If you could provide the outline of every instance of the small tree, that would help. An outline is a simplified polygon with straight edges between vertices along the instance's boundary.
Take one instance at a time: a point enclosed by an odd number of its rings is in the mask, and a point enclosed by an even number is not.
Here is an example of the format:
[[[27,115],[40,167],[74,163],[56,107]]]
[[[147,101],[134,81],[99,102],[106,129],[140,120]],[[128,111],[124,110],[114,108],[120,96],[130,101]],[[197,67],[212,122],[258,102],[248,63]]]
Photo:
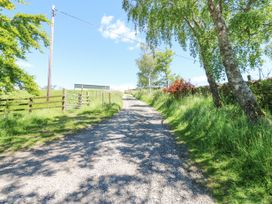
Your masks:
[[[170,82],[173,78],[172,74],[171,73],[170,65],[173,60],[173,54],[174,54],[172,50],[168,50],[168,48],[165,52],[161,52],[159,51],[155,53],[156,59],[156,68],[157,72],[161,73],[162,75],[161,79],[160,81],[163,86],[168,87],[169,87],[169,80]]]
[[[156,69],[156,62],[155,58],[151,55],[146,53],[144,53],[140,58],[136,60],[137,65],[139,69],[138,76],[138,86],[151,89],[152,85],[153,87],[155,83],[158,79],[158,75]]]

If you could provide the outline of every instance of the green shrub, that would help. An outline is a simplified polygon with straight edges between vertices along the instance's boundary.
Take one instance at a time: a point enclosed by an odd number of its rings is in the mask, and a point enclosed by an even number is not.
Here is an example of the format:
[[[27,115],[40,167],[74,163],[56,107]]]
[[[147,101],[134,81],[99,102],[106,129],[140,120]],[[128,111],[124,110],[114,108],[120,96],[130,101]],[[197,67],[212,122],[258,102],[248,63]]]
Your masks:
[[[270,79],[254,81],[247,82],[249,85],[251,89],[257,98],[258,103],[259,103],[262,108],[268,110],[272,113],[272,78],[268,78]],[[233,93],[231,87],[226,83],[227,84],[220,85],[219,88],[220,95],[222,99],[225,104],[236,104],[236,98]],[[200,94],[206,96],[210,95],[210,93],[209,86],[201,86],[203,87],[198,87],[195,89],[195,93]]]

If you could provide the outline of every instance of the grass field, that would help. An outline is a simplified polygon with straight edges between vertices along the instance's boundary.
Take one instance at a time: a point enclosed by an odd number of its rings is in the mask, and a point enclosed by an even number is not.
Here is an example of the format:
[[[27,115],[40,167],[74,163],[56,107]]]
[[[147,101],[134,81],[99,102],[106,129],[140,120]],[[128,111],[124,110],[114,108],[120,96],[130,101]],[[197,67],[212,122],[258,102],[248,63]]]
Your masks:
[[[263,121],[258,124],[249,124],[241,110],[237,107],[233,105],[227,105],[220,109],[214,108],[211,98],[200,96],[190,96],[177,100],[165,94],[158,92],[151,94],[138,92],[135,96],[146,102],[153,106],[162,113],[175,133],[176,139],[179,144],[186,144],[189,148],[191,160],[199,166],[204,172],[207,178],[207,182],[199,181],[208,187],[218,202],[223,203],[272,203],[272,133],[271,116],[267,114],[268,121]]]
[[[33,113],[24,112],[12,113],[0,116],[0,152],[13,151],[30,148],[36,145],[40,145],[53,140],[59,139],[70,133],[74,133],[94,123],[97,123],[105,118],[110,117],[119,111],[122,106],[122,94],[118,92],[112,93],[112,104],[107,104],[106,102],[102,104],[100,91],[97,95],[94,91],[90,106],[84,106],[80,109],[70,109],[64,112],[60,109],[42,110],[33,111]],[[22,91],[10,96],[23,97],[28,97],[31,96],[23,92]],[[51,94],[59,95],[61,91],[55,91]],[[40,94],[44,96],[44,93]]]

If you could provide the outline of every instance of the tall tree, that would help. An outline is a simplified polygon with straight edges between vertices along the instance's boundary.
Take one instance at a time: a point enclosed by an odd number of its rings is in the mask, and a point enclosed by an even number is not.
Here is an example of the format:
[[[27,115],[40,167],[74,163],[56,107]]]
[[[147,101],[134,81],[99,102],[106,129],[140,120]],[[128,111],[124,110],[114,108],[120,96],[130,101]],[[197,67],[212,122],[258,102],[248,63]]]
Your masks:
[[[215,106],[220,108],[221,104],[221,101],[216,81],[220,77],[222,69],[222,64],[219,58],[219,52],[217,48],[217,41],[213,34],[214,30],[210,27],[211,21],[207,11],[203,12],[199,10],[199,6],[194,2],[189,0],[185,1],[177,0],[166,1],[162,0],[151,0],[147,1],[139,0],[135,1],[129,0],[123,0],[123,8],[128,14],[129,20],[132,19],[137,27],[142,31],[145,31],[147,35],[146,38],[147,42],[151,45],[156,46],[162,41],[171,45],[172,36],[176,39],[185,50],[188,44],[189,45],[192,56],[200,58],[208,79]]]
[[[189,34],[192,42],[193,41],[191,49],[193,53],[198,52],[199,58],[200,58],[200,62],[204,68],[207,78],[215,107],[220,108],[222,105],[222,103],[217,84],[216,80],[220,79],[222,75],[223,67],[217,46],[216,40],[213,29],[210,29],[209,20],[206,19],[204,12],[200,12],[198,17],[194,16],[189,20],[188,18],[185,18],[185,21],[189,27],[192,34]]]
[[[235,95],[240,105],[243,109],[250,120],[254,121],[260,118],[260,117],[264,115],[257,103],[256,98],[244,80],[240,71],[237,59],[234,50],[230,41],[230,37],[227,25],[225,19],[223,15],[224,9],[223,0],[214,1],[216,0],[207,0],[208,8],[216,29],[217,30],[217,34],[221,56],[226,72],[229,83],[232,87]],[[249,8],[257,1],[253,0],[249,0],[248,3]],[[231,3],[236,4],[240,2],[233,0]]]
[[[222,74],[223,69],[224,70],[238,102],[250,120],[255,120],[262,116],[263,114],[256,101],[256,99],[242,77],[241,71],[249,66],[254,68],[261,65],[262,45],[268,37],[267,28],[271,28],[271,10],[271,0],[260,1],[252,0],[233,0],[229,1],[215,0],[202,0],[198,1],[186,0],[171,0],[167,1],[161,0],[151,0],[147,1],[139,0],[133,1],[127,0],[123,0],[123,7],[128,13],[129,19],[132,19],[141,30],[147,32],[147,41],[153,44],[157,44],[161,39],[170,44],[172,35],[184,46],[189,43],[192,55],[198,54],[206,73],[208,79],[215,104],[220,105],[220,100],[215,79]],[[270,17],[265,18],[264,14]],[[230,43],[232,40],[234,47]]]
[[[161,80],[160,80],[162,85],[168,87],[169,87],[169,83],[173,78],[171,72],[170,65],[173,60],[173,56],[174,54],[172,50],[167,49],[165,52],[159,51],[158,50],[155,54],[156,60],[156,70],[160,73],[162,74]]]
[[[9,0],[2,0],[0,3],[0,93],[3,93],[12,91],[16,88],[24,89],[35,94],[39,88],[35,82],[33,77],[28,74],[16,64],[18,59],[25,59],[27,51],[28,53],[32,48],[40,50],[41,48],[41,42],[47,46],[48,44],[48,40],[46,32],[42,28],[42,23],[49,23],[46,17],[42,15],[34,15],[24,14],[18,13],[11,17],[9,17],[3,14],[3,10],[14,10],[15,6],[13,2]],[[19,2],[24,2],[20,0]]]

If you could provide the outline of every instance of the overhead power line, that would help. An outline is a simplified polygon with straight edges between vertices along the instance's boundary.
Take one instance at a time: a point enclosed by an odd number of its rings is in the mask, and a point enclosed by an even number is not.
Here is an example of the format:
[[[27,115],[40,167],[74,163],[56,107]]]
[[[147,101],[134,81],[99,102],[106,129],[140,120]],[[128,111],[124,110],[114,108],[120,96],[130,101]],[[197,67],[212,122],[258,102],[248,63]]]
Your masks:
[[[88,21],[81,18],[75,16],[63,11],[58,10],[56,10],[60,13],[66,16],[75,19],[73,20],[77,20],[94,28],[97,27],[101,26],[100,25],[92,23]],[[119,37],[121,37],[128,40],[139,43],[145,43],[141,41],[134,38],[132,38],[122,35],[119,33],[115,32],[111,30],[109,30],[109,32]]]
[[[96,26],[96,24],[94,24],[88,21],[75,16],[68,13],[60,10],[55,10],[58,12],[68,17],[72,18],[81,22],[87,24],[92,27]]]
[[[100,25],[92,23],[87,20],[83,19],[68,13],[57,9],[54,9],[58,12],[61,13],[61,14],[73,19],[90,26],[93,28],[97,27],[95,26],[99,27]],[[117,33],[113,31],[108,30],[110,31],[109,32],[121,38],[123,38],[131,41],[136,43],[145,44],[144,42],[137,39],[128,37],[120,34],[121,33]],[[177,57],[179,57],[187,60],[194,61],[196,61],[192,58],[177,54],[173,54]],[[164,51],[158,48],[157,49],[157,50],[162,51]]]

